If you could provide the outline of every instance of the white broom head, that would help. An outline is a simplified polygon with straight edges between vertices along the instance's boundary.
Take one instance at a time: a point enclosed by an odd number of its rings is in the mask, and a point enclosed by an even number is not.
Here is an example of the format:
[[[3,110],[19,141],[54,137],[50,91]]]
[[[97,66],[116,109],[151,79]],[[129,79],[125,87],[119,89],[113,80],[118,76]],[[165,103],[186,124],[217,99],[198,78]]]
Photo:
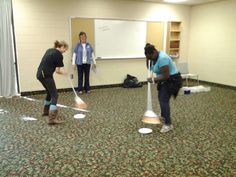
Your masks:
[[[144,123],[151,124],[161,124],[160,118],[158,117],[156,113],[155,113],[151,110],[147,110],[144,114],[144,116],[142,120]]]
[[[153,118],[158,117],[156,113],[151,110],[147,110],[144,114],[145,117],[155,117]]]
[[[81,109],[87,109],[87,105],[81,98],[77,97],[75,97],[75,107]]]

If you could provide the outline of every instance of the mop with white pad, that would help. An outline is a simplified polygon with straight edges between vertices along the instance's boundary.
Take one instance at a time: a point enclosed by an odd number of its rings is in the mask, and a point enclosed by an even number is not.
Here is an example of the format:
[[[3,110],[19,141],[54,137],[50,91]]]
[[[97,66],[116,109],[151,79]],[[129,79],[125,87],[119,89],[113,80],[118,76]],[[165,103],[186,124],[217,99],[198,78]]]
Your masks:
[[[153,111],[152,107],[152,103],[151,88],[151,84],[152,83],[148,82],[147,98],[147,109],[142,120],[142,122],[149,124],[159,124],[161,123],[160,119],[157,114]],[[150,59],[148,62],[148,75],[149,79],[151,77],[150,66]]]

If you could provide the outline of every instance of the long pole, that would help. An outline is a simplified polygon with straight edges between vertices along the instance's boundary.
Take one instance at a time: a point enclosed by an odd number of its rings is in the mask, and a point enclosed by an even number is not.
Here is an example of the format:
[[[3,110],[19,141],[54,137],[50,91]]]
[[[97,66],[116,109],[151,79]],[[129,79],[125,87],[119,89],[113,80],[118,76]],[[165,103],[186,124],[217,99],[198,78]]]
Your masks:
[[[151,91],[151,84],[149,81],[148,83],[147,98],[147,110],[152,110],[152,97],[151,94],[152,96]],[[150,63],[151,63],[149,59],[148,61],[148,75],[149,79],[151,76],[150,67]]]

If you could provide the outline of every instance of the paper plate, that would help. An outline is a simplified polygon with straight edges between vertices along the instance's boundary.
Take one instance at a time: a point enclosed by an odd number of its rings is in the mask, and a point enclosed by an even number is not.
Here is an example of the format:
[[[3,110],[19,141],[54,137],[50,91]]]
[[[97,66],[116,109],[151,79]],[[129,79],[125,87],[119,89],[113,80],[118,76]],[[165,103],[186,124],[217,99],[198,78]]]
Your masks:
[[[153,130],[149,128],[141,128],[137,131],[139,131],[139,133],[146,134],[152,133]]]
[[[75,114],[74,117],[76,119],[81,119],[85,118],[85,115],[83,114]]]

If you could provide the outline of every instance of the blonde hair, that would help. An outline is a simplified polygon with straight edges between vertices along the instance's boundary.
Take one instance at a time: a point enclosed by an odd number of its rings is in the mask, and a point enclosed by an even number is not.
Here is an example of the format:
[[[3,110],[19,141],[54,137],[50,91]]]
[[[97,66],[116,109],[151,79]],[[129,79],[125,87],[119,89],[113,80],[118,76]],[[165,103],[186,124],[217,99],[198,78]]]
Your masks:
[[[60,47],[68,48],[68,44],[64,41],[60,41],[60,43],[57,39],[54,43],[54,48],[62,48]]]

